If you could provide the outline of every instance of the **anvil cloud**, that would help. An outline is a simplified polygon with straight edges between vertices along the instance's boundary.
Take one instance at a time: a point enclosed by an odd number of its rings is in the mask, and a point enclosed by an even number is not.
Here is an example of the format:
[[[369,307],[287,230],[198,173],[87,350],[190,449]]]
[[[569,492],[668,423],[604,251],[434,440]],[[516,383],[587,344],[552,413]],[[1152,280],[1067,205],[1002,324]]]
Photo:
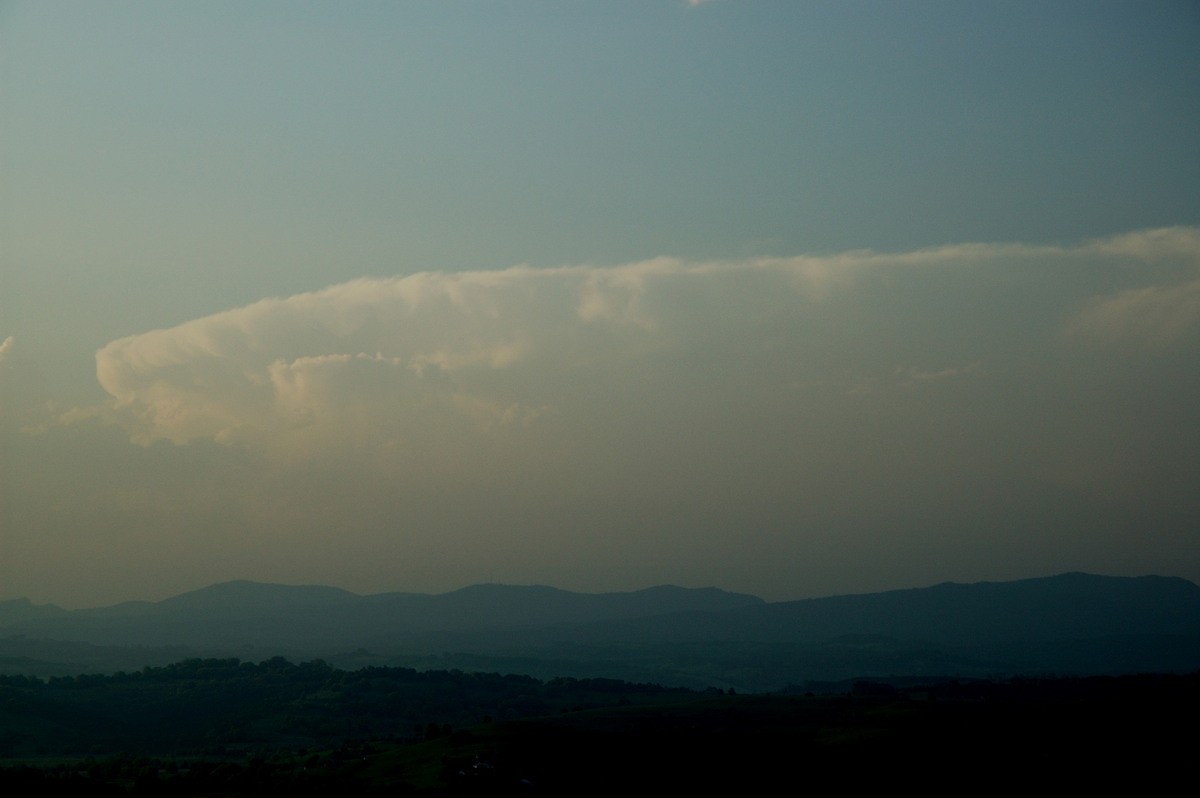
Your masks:
[[[815,392],[826,398],[895,380],[896,375],[980,377],[1010,367],[1014,350],[1040,360],[1054,356],[1064,337],[1099,346],[1130,338],[1160,347],[1183,344],[1200,323],[1200,233],[1182,227],[1059,248],[1006,245],[953,246],[900,254],[857,253],[738,262],[690,263],[664,258],[612,268],[576,267],[422,274],[390,279],[363,279],[283,299],[273,299],[113,342],[97,353],[97,375],[137,441],[250,443],[295,455],[336,446],[404,447],[411,436],[485,437],[501,427],[551,423],[573,427],[589,425],[596,391],[616,389],[620,415],[670,414],[696,403],[730,402],[727,423],[737,423],[739,405],[770,406],[784,417],[758,417],[758,424],[788,426],[793,410],[810,404]],[[1017,308],[1041,307],[1039,315],[1010,315]]]

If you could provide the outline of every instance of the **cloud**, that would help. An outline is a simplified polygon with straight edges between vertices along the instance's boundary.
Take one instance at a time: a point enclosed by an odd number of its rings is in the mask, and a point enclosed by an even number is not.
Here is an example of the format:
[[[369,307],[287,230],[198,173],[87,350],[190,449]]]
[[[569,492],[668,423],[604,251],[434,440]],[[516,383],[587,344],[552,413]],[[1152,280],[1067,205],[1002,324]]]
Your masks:
[[[897,367],[895,374],[902,384],[911,387],[927,382],[970,376],[985,376],[987,372],[977,363],[972,363],[961,367],[948,367],[935,370],[926,370],[912,366],[906,367]]]
[[[1197,258],[1200,251],[1200,228],[1178,226],[1173,227],[1133,232],[1091,242],[1080,248],[1081,252],[1091,254],[1102,254],[1127,257],[1143,262],[1154,262],[1169,258],[1178,258],[1198,266]]]
[[[690,264],[663,258],[609,269],[578,267],[538,270],[521,267],[495,272],[424,273],[402,278],[360,280],[289,298],[267,300],[181,325],[114,341],[97,353],[97,375],[139,441],[165,438],[178,443],[204,438],[230,443],[308,438],[362,442],[393,436],[393,443],[435,423],[444,432],[486,431],[522,419],[553,417],[554,407],[535,387],[579,373],[617,372],[626,363],[713,337],[719,326],[746,326],[736,318],[752,305],[768,316],[788,311],[802,295],[822,296],[836,280],[826,266],[803,258],[736,264]]]
[[[1179,341],[1200,327],[1200,279],[1186,283],[1168,286],[1152,286],[1122,291],[1110,297],[1095,299],[1075,316],[1067,329],[1070,334],[1105,342],[1134,340],[1150,348],[1165,348]]]
[[[334,450],[390,452],[395,458],[462,460],[489,446],[535,457],[554,441],[592,448],[705,423],[721,434],[743,422],[757,428],[799,429],[850,412],[837,404],[848,394],[881,402],[897,387],[966,391],[964,377],[1005,378],[991,363],[1022,353],[1037,360],[1061,330],[1101,338],[1133,336],[1164,346],[1196,326],[1200,317],[1200,282],[1180,282],[1180,274],[1192,274],[1200,249],[1197,230],[1177,228],[1133,234],[1069,247],[967,244],[897,254],[862,252],[725,262],[690,262],[664,257],[608,268],[583,266],[413,275],[387,279],[361,279],[318,291],[259,303],[112,342],[97,353],[97,376],[129,435],[138,442],[208,440],[302,458]]]
[[[834,587],[830,574],[892,573],[903,562],[915,581],[944,579],[944,568],[989,579],[999,561],[1016,574],[1077,568],[1117,570],[1144,551],[1161,551],[1160,562],[1194,561],[1196,507],[1200,339],[1194,314],[1200,235],[1178,227],[1062,246],[968,243],[900,253],[860,252],[700,262],[665,257],[610,267],[578,265],[356,280],[309,293],[271,299],[111,342],[96,354],[97,377],[110,398],[96,407],[47,407],[48,392],[15,378],[37,364],[26,347],[8,348],[0,372],[0,441],[10,473],[0,483],[10,547],[82,584],[101,578],[119,586],[160,571],[190,574],[188,586],[239,576],[273,581],[334,582],[360,590],[446,589],[492,578],[599,590],[667,581],[773,590],[779,596]]]
[[[1130,340],[1150,349],[1162,349],[1176,344],[1200,327],[1200,228],[1173,227],[1132,233],[1092,242],[1080,248],[1080,254],[1086,257],[1111,259],[1121,265],[1127,281],[1139,283],[1132,287],[1124,287],[1090,296],[1066,323],[1065,333],[1070,337],[1108,345]]]

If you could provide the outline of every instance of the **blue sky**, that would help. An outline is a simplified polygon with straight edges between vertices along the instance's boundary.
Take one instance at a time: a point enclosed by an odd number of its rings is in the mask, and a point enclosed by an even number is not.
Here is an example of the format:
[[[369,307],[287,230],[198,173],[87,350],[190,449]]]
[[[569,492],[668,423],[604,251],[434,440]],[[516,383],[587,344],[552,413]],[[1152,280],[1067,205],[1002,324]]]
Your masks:
[[[228,578],[332,583],[357,590],[442,590],[489,579],[595,590],[705,583],[782,598],[1077,570],[1200,576],[1195,518],[1200,243],[1200,12],[1193,3],[818,3],[746,1],[463,2],[0,3],[0,342],[0,430],[5,484],[0,505],[0,592],[71,605],[168,594]]]

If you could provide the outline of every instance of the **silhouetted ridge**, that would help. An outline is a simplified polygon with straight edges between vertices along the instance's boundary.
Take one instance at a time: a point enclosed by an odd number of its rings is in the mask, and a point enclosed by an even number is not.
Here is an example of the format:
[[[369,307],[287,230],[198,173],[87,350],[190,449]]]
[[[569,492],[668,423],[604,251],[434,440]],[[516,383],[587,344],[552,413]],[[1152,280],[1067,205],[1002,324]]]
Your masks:
[[[581,594],[546,586],[476,585],[443,594],[390,593],[362,596],[332,587],[275,585],[243,581],[223,583],[158,602],[129,602],[111,607],[70,612],[20,601],[0,603],[0,643],[18,636],[108,647],[138,646],[147,651],[186,648],[208,656],[273,657],[321,657],[349,667],[383,664],[522,672],[545,678],[561,675],[608,677],[686,685],[770,689],[808,679],[842,679],[893,674],[930,674],[1187,672],[1200,668],[1200,588],[1184,579],[1161,577],[1122,578],[1072,573],[1012,582],[944,583],[924,588],[773,603],[749,595],[667,586],[622,593]],[[109,653],[77,649],[72,660],[117,662]],[[14,662],[33,651],[26,642],[7,647]],[[65,661],[45,663],[42,673],[62,673]]]
[[[181,609],[252,608],[265,609],[306,605],[323,605],[350,602],[362,597],[337,587],[310,585],[299,586],[256,582],[245,580],[235,580],[209,586],[157,602],[159,608]]]
[[[1200,634],[1200,587],[1184,579],[1156,576],[1129,578],[1070,573],[1064,575],[1007,582],[943,583],[931,587],[769,604],[761,613],[740,613],[739,618],[745,622],[740,636],[773,637],[784,630],[807,638],[851,634],[880,634],[903,638],[963,643],[1088,637],[1129,634]]]

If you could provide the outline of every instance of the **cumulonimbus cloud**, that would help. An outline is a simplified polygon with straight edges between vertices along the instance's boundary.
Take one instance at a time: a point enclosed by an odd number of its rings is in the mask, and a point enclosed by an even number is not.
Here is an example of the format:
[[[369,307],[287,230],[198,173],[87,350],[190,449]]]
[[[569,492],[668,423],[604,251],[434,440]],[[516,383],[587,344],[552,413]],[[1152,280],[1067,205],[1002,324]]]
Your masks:
[[[908,369],[912,375],[986,375],[990,344],[1005,350],[1045,347],[1039,329],[1122,332],[1171,341],[1199,322],[1200,283],[1182,281],[1200,263],[1200,230],[1176,227],[1063,247],[969,244],[896,254],[857,252],[838,255],[698,263],[662,258],[610,268],[574,267],[418,274],[390,279],[363,279],[281,299],[270,299],[179,325],[113,341],[97,353],[97,376],[135,440],[205,440],[283,447],[292,455],[342,445],[419,449],[548,424],[573,424],[602,407],[606,395],[663,413],[697,398],[769,406],[799,382],[824,385]],[[989,331],[972,349],[961,324]]]
[[[97,377],[119,408],[136,420],[137,436],[145,440],[164,438],[180,443],[202,437],[228,443],[311,435],[314,429],[359,440],[435,426],[483,429],[544,416],[551,410],[529,386],[554,378],[539,369],[603,367],[693,335],[690,326],[715,316],[717,306],[779,300],[805,285],[822,292],[830,279],[806,259],[760,261],[752,264],[688,264],[665,258],[608,269],[578,267],[538,270],[520,267],[491,272],[423,273],[401,278],[358,280],[316,292],[268,300],[180,325],[114,341],[97,353]],[[690,307],[671,307],[685,294]]]

